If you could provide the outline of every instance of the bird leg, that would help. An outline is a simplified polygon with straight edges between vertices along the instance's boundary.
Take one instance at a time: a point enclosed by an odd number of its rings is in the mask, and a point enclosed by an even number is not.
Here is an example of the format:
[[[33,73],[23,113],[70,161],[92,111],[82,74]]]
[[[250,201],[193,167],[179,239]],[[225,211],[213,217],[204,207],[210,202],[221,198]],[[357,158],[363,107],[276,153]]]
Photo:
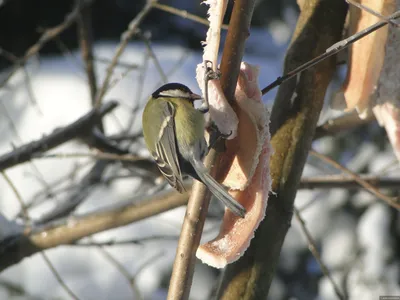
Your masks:
[[[205,86],[204,87],[204,100],[198,110],[203,113],[207,113],[209,111],[208,90],[208,83],[210,80],[219,79],[221,75],[220,70],[214,71],[212,66],[212,62],[208,60],[205,60],[204,63],[205,68],[204,81]]]
[[[224,134],[219,131],[217,127],[213,122],[209,128],[210,135],[209,140],[208,152],[211,148],[215,148],[218,152],[223,152],[225,151],[225,147],[224,145],[220,147],[216,148],[215,147],[220,140],[221,138],[226,139],[233,133],[231,132],[228,134]]]

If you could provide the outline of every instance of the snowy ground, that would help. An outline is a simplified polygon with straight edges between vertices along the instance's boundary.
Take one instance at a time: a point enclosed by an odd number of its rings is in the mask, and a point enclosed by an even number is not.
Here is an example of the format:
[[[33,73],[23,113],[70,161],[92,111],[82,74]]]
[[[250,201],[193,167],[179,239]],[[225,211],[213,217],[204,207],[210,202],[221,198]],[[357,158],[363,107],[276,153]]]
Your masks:
[[[399,262],[396,253],[390,221],[394,212],[387,206],[365,192],[350,193],[344,190],[305,190],[298,192],[295,205],[300,208],[310,201],[315,200],[302,214],[313,237],[317,240],[324,261],[333,272],[334,277],[339,285],[346,279],[349,299],[378,299],[378,295],[400,295],[399,280]],[[12,150],[13,145],[17,146],[36,139],[58,127],[72,122],[90,109],[89,94],[81,61],[74,52],[73,55],[31,60],[28,66],[34,98],[30,97],[23,71],[14,76],[8,89],[0,91],[0,154]],[[117,269],[94,247],[89,248],[66,246],[46,251],[49,257],[66,282],[81,299],[131,299],[133,292],[129,284]],[[144,245],[114,246],[106,249],[133,275],[146,265],[134,282],[144,299],[165,299],[167,286],[163,279],[169,274],[175,253],[176,240],[151,241]],[[0,275],[0,299],[68,299],[40,255],[37,254],[8,269]],[[304,255],[308,257],[307,267],[309,279],[321,275],[317,264],[308,253],[306,243],[298,223],[294,220],[284,245],[278,275],[273,284],[270,299],[283,299],[288,291],[299,299],[310,299],[312,295],[302,280],[287,275],[294,274],[304,261]],[[122,104],[104,121],[107,134],[117,133],[130,121],[133,108],[142,107],[150,93],[163,83],[154,63],[150,60],[144,81],[140,81],[142,71],[134,70],[107,93],[105,100],[117,99]],[[7,170],[8,175],[16,185],[24,200],[28,201],[44,188],[44,181],[51,187],[53,182],[70,172],[77,162],[86,162],[88,158],[70,159],[41,159]],[[179,208],[164,214],[118,229],[96,235],[94,239],[98,241],[156,235],[178,235],[185,208]],[[260,65],[260,86],[265,86],[281,74],[284,46],[274,46],[270,36],[261,31],[253,33],[247,45],[246,61]],[[195,65],[201,61],[201,53],[190,52],[178,46],[153,45],[157,57],[166,75],[174,70],[167,80],[185,83],[195,92],[199,92],[194,76]],[[138,187],[138,182],[126,179],[118,181],[106,188],[98,188],[79,209],[78,213],[89,212],[111,203],[131,199]],[[390,150],[381,153],[371,141],[364,141],[357,153],[345,162],[357,171],[366,168],[376,173],[394,160],[394,156]],[[216,272],[199,263],[196,270],[191,299],[207,299],[208,294],[216,279]],[[4,180],[0,178],[0,212],[6,218],[12,221],[20,209],[16,196]],[[147,49],[141,44],[130,44],[122,57],[121,61],[142,65]],[[318,286],[319,299],[336,299],[331,283],[323,277]],[[74,140],[51,152],[59,153],[87,152],[87,147]],[[96,44],[96,57],[112,58],[116,44]],[[314,145],[320,151],[330,153],[335,147],[335,138],[326,138]],[[327,168],[311,162],[305,169],[305,175],[326,174]],[[9,292],[1,282],[13,283],[23,288],[29,296],[18,296]],[[32,217],[38,217],[57,203],[56,199],[30,211]],[[0,219],[0,236],[3,237],[18,227]],[[361,209],[357,216],[345,209],[351,200]],[[99,82],[103,80],[107,64],[97,63]],[[207,238],[214,236],[218,223],[209,222]],[[134,119],[133,133],[140,130],[140,111]],[[269,45],[266,51],[258,50],[260,40],[264,40]],[[265,102],[270,105],[275,93],[264,96]],[[124,72],[124,68],[117,68],[115,79]]]

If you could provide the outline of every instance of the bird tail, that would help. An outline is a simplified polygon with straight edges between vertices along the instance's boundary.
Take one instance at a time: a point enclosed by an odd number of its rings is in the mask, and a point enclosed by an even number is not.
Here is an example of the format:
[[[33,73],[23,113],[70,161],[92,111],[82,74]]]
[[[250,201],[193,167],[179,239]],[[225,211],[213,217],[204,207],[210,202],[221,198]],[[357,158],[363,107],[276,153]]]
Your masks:
[[[219,200],[235,214],[243,218],[246,212],[245,208],[239,203],[225,190],[223,186],[216,181],[208,172],[202,163],[198,161],[192,161],[192,165],[196,173],[201,180],[203,184],[205,184],[212,194]]]

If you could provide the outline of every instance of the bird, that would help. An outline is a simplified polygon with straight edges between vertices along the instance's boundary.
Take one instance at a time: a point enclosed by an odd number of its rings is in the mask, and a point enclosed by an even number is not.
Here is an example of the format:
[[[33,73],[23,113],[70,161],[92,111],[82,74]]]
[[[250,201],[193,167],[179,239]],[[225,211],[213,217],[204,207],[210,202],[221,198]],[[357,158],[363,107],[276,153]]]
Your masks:
[[[203,157],[208,153],[208,147],[204,135],[205,127],[204,112],[197,110],[194,105],[194,101],[203,99],[201,96],[194,93],[185,85],[178,83],[168,83],[154,91],[145,106],[142,117],[143,135],[145,143],[151,155],[155,161],[160,171],[171,186],[181,193],[185,190],[183,184],[183,178],[186,174],[206,185],[210,192],[236,215],[243,218],[246,212],[245,208],[230,195],[221,184],[216,181],[209,173],[202,161]]]

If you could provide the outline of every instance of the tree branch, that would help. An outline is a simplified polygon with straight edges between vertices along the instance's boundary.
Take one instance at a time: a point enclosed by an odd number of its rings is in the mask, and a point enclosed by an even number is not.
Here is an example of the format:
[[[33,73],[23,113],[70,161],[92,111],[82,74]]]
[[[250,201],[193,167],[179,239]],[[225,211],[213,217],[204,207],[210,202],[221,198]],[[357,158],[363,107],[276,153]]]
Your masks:
[[[219,289],[217,299],[237,299],[238,294],[243,299],[266,299],[278,260],[283,242],[290,225],[293,213],[293,203],[318,119],[322,107],[326,89],[332,77],[335,67],[335,60],[330,58],[281,85],[277,95],[271,115],[272,146],[276,153],[272,156],[270,167],[273,183],[272,189],[276,194],[270,195],[265,218],[259,226],[249,248],[241,259],[227,267]],[[302,11],[289,49],[285,60],[284,73],[295,69],[302,64],[322,53],[330,46],[340,39],[343,27],[347,6],[344,1],[328,0],[309,0]]]
[[[34,228],[26,228],[23,234],[18,236],[10,237],[0,243],[0,272],[13,265],[19,262],[24,258],[43,250],[65,244],[71,244],[82,238],[87,237],[96,233],[130,224],[183,205],[187,202],[188,194],[191,190],[190,185],[184,185],[188,192],[181,194],[173,190],[166,192],[162,192],[142,200],[139,204],[137,202],[127,204],[123,206],[109,208],[102,211],[79,216],[74,216],[70,218],[66,218],[63,222],[59,221],[49,224],[44,227]]]
[[[7,169],[18,164],[26,162],[33,158],[37,154],[47,151],[75,138],[80,137],[85,134],[105,115],[114,109],[118,105],[117,102],[112,101],[108,102],[98,109],[93,109],[83,116],[71,124],[60,128],[55,129],[52,133],[40,139],[21,146],[8,153],[4,154],[0,157],[0,171]]]
[[[199,245],[210,200],[210,193],[206,186],[196,181],[193,186],[193,192],[190,198],[187,209],[181,232],[172,273],[168,295],[168,300],[177,299],[188,299],[192,282],[196,257],[194,256]],[[243,57],[245,41],[249,35],[250,24],[255,3],[255,0],[236,0],[234,6],[224,47],[221,65],[221,85],[226,98],[232,103],[234,99],[234,94],[240,69],[240,65]],[[219,154],[212,148],[204,162],[206,167],[210,169],[211,175],[215,176],[219,163]]]

